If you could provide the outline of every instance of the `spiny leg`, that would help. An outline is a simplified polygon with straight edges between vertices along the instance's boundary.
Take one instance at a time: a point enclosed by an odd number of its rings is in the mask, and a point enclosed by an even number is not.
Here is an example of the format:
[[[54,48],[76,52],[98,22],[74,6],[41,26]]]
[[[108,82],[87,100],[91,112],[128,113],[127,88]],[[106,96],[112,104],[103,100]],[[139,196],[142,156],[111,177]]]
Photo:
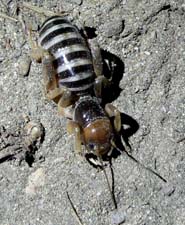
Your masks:
[[[63,92],[61,97],[58,103],[58,107],[64,107],[64,108],[69,106],[73,104],[77,101],[79,97],[75,95],[69,90],[66,88],[60,88],[63,89]]]
[[[73,105],[71,105],[67,107],[62,107],[62,106],[58,104],[58,111],[59,115],[63,116],[64,117],[72,120],[73,118],[73,114],[74,110]]]
[[[89,41],[88,39],[89,49],[90,47],[92,57],[94,70],[97,78],[96,79],[94,85],[94,90],[96,97],[101,98],[102,98],[102,89],[105,88],[111,84],[109,80],[103,75],[103,62],[101,52],[101,50],[98,44],[96,39],[90,39]]]
[[[114,117],[114,127],[117,133],[119,133],[121,130],[121,115],[119,111],[116,107],[109,103],[105,105],[105,110],[109,117]],[[121,135],[121,138],[122,144],[125,143],[124,147],[126,151],[130,152],[131,150],[130,146],[126,143],[122,137]],[[111,140],[111,145],[115,148],[117,149],[118,146],[116,144],[114,139]]]
[[[75,138],[74,143],[74,147],[77,154],[83,154],[81,144],[82,143],[81,136],[81,128],[77,122],[70,120],[68,121],[67,122],[67,132],[70,134],[74,134]]]
[[[46,97],[51,100],[55,101],[58,105],[60,107],[66,107],[72,104],[76,99],[68,89],[62,88],[58,86],[58,78],[56,70],[53,63],[55,59],[53,55],[49,53],[49,52],[38,45],[33,39],[30,30],[29,41],[32,51],[31,53],[32,57],[38,61],[42,61],[42,72],[44,77],[45,93]]]
[[[85,28],[83,23],[78,23],[78,27],[77,28],[80,32],[81,34],[84,38],[86,42],[87,46],[89,49],[91,53],[93,64],[95,74],[97,77],[102,75],[103,73],[103,63],[102,59],[101,52],[99,45],[96,39],[95,38],[91,39],[89,39],[89,37],[88,33]]]
[[[63,90],[59,87],[58,86],[58,80],[56,72],[56,69],[55,69],[53,64],[54,58],[49,52],[43,49],[37,45],[35,44],[34,48],[32,48],[32,52],[31,55],[38,61],[42,61],[42,71],[44,82],[45,91],[45,95],[49,100],[53,100],[54,101],[57,103],[58,102],[61,95],[63,94],[64,90]]]
[[[53,64],[54,58],[48,51],[44,49],[41,46],[40,47],[36,41],[34,41],[32,34],[32,30],[31,25],[28,30],[29,30],[28,35],[28,41],[31,49],[31,53],[30,54],[32,58],[38,62],[42,62],[42,73],[44,78],[45,94],[48,99],[53,100],[57,97],[61,95],[62,90],[59,88],[58,87],[57,79],[56,75],[56,71]]]
[[[56,70],[54,67],[54,63],[53,65],[54,58],[48,51],[44,51],[43,56],[42,62],[43,70],[44,81],[46,94],[46,97],[51,100],[52,100],[59,104],[58,105],[59,110],[60,112],[60,108],[65,108],[73,104],[77,99],[77,97],[71,93],[71,91],[66,88],[62,87],[59,87],[58,82],[59,84],[57,73],[56,75]]]
[[[56,102],[57,104],[59,100],[64,93],[64,91],[63,89],[58,87],[58,80],[56,72],[56,70],[53,63],[54,59],[53,55],[52,55],[46,50],[39,46],[35,40],[34,42],[32,35],[32,31],[30,27],[28,36],[29,44],[31,48],[31,57],[37,61],[38,62],[42,62],[42,73],[44,78],[45,94],[47,98]]]
[[[105,77],[102,75],[103,76],[99,76],[95,79],[94,86],[94,92],[96,97],[98,98],[102,98],[102,94],[103,88],[104,88],[110,85],[110,81]]]
[[[38,47],[38,43],[34,40],[32,33],[32,26],[30,25],[28,25],[28,43],[31,49],[30,55],[32,59],[36,60],[37,62],[41,62],[44,55],[45,50],[39,46]]]
[[[120,132],[121,128],[121,116],[119,111],[116,107],[109,103],[105,105],[105,110],[109,117],[115,117],[114,120],[114,127],[117,132]]]
[[[68,89],[64,88],[60,88],[61,92],[62,91],[59,99],[58,102],[56,101],[58,104],[58,110],[59,114],[65,117],[66,118],[72,119],[73,117],[73,113],[74,109],[73,106],[74,102],[78,99],[78,97],[72,94]]]
[[[91,52],[93,63],[95,73],[97,77],[100,76],[102,76],[103,72],[103,64],[101,52],[99,45],[96,39],[88,39],[88,44]]]
[[[62,89],[58,87],[58,80],[56,72],[56,69],[55,69],[53,64],[54,58],[48,51],[44,50],[43,49],[42,56],[42,72],[44,80],[45,92],[45,94],[47,98],[56,101],[54,102],[58,102],[56,98],[62,95],[63,94],[63,90]]]

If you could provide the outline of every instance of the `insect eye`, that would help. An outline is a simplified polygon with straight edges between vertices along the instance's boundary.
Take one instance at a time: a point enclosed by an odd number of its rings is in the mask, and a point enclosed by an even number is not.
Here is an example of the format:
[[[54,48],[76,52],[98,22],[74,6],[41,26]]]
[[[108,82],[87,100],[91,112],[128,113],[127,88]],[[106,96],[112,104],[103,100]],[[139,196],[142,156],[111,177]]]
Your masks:
[[[88,145],[89,149],[93,150],[94,148],[94,144],[93,143],[89,143]]]

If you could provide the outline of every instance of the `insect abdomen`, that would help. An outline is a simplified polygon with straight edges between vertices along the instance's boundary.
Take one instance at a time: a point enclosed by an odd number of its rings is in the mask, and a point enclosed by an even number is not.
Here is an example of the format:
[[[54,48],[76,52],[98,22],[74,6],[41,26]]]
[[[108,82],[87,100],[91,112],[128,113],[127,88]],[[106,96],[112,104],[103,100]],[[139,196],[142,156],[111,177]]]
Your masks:
[[[94,73],[91,55],[89,48],[88,48],[84,39],[79,32],[77,28],[68,21],[62,17],[52,17],[45,21],[40,30],[39,37],[39,43],[41,47],[48,51],[53,55],[55,60],[53,62],[58,78],[59,82],[59,86],[63,87],[67,87],[71,91],[80,94],[84,93],[88,93],[92,87],[94,82]]]

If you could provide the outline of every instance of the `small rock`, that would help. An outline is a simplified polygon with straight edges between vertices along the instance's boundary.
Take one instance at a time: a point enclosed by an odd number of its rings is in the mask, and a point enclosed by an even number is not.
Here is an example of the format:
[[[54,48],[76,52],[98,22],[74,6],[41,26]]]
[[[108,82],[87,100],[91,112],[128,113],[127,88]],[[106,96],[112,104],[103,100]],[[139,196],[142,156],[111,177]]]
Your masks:
[[[43,168],[40,168],[38,169],[28,177],[28,184],[25,189],[26,194],[32,195],[36,194],[37,189],[42,186],[44,186],[45,182],[45,173]]]
[[[119,6],[121,1],[119,0],[108,0],[104,2],[105,3],[101,5],[101,11],[109,12]]]
[[[27,121],[29,122],[25,125],[24,129],[26,138],[25,137],[25,142],[27,145],[27,146],[31,145],[37,141],[39,142],[42,141],[42,140],[44,136],[44,128],[42,124],[40,122],[36,121]]]
[[[151,34],[151,40],[156,40],[157,38],[157,32],[156,31],[152,31]]]
[[[145,52],[144,51],[145,55],[149,56],[150,54],[150,52],[146,51]]]
[[[164,187],[163,190],[165,196],[171,196],[175,191],[175,187],[171,185],[168,185]]]
[[[24,77],[27,76],[28,76],[30,70],[31,62],[31,58],[27,55],[25,55],[21,57],[18,63],[19,73],[20,75]]]
[[[0,56],[0,63],[3,62],[4,58],[3,56]]]
[[[124,211],[120,209],[119,210],[111,212],[111,216],[110,221],[112,225],[119,225],[124,223],[126,219],[126,216]]]
[[[72,4],[81,5],[82,4],[82,0],[69,0],[68,2]]]
[[[123,30],[123,22],[122,20],[118,20],[117,18],[117,20],[110,22],[108,22],[104,24],[100,27],[101,31],[104,35],[104,36],[109,37],[116,36],[114,35],[119,35]]]

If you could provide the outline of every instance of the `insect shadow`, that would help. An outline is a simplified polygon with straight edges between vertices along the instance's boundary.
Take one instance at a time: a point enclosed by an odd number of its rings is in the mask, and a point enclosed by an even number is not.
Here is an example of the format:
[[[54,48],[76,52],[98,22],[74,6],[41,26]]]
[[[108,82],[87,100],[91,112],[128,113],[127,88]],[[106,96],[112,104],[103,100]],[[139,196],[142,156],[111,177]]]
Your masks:
[[[103,96],[102,101],[102,105],[109,103],[117,99],[119,96],[122,90],[119,86],[119,84],[123,76],[124,71],[125,67],[123,61],[117,56],[105,50],[100,49],[102,50],[101,51],[103,62],[103,72],[104,76],[110,80],[110,85],[105,86],[105,88],[103,88],[102,95]]]

